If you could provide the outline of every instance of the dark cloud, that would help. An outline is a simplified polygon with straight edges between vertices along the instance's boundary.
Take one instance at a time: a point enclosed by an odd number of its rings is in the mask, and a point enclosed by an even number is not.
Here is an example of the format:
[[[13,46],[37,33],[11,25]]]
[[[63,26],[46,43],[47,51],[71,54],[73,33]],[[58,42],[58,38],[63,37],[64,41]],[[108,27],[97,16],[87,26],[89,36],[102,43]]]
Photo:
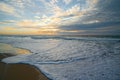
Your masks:
[[[119,28],[120,24],[120,22],[96,22],[98,23],[85,24],[75,24],[67,26],[61,26],[60,28],[64,30],[90,30],[91,28],[91,30],[99,28],[103,28],[107,27],[116,26]]]
[[[120,0],[99,0],[97,6],[96,6],[98,9],[96,14],[94,15],[99,19],[103,18],[101,19],[104,21],[116,21],[120,20],[120,4],[119,6]]]
[[[81,19],[77,22],[74,24],[67,26],[61,26],[60,28],[64,30],[85,30],[85,32],[79,33],[77,34],[104,34],[108,35],[109,34],[114,35],[118,34],[116,35],[120,35],[120,0],[98,0],[97,4],[95,6],[95,10],[93,10],[89,12],[84,15],[84,19],[83,17],[81,21]],[[98,22],[91,23],[87,24],[89,23],[86,23],[92,21],[100,21]]]
[[[106,21],[104,22],[109,21],[120,21],[120,4],[119,6],[120,0],[98,0],[98,1],[95,7],[96,10],[94,10],[88,13],[90,15],[86,16],[85,17],[83,20],[84,21],[89,21],[93,20]]]
[[[120,0],[99,0],[97,6],[99,9],[99,10],[107,12],[106,11],[116,12],[120,12]]]

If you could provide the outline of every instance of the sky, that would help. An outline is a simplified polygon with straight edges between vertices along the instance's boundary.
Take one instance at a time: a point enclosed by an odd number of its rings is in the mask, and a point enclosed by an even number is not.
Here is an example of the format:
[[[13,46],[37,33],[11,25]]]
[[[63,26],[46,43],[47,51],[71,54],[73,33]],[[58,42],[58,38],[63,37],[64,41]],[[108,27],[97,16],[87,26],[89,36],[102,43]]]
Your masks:
[[[0,35],[120,35],[120,4],[119,6],[120,0],[0,0]]]

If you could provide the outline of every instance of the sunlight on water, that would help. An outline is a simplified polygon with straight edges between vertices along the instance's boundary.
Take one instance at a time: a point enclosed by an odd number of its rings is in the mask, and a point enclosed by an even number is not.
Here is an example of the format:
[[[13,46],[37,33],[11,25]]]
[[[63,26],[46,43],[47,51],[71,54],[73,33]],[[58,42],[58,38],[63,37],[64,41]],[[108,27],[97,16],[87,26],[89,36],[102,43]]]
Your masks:
[[[2,43],[0,43],[0,53],[8,53],[17,55],[18,54],[26,54],[30,53],[30,51],[25,49],[17,48],[14,47],[8,44]]]

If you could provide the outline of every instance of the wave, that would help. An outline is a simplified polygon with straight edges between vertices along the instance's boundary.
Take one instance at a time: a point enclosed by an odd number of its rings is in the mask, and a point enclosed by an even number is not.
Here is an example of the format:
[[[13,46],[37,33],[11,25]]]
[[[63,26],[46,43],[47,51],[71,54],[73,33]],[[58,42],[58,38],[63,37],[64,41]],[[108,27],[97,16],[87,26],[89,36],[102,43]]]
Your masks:
[[[83,41],[92,40],[102,40],[100,41],[107,40],[116,40],[120,41],[120,38],[118,37],[119,38],[115,37],[116,38],[112,37],[83,37],[69,36],[0,36],[1,41],[2,40],[7,39],[21,39],[19,40],[24,39],[53,39],[62,40],[60,39],[65,40],[85,40]]]
[[[88,59],[93,59],[98,58],[102,57],[101,58],[109,55],[101,54],[103,55],[96,55],[88,57],[73,57],[60,60],[47,60],[43,61],[39,60],[41,61],[35,61],[34,63],[34,61],[29,59],[29,61],[33,62],[32,63],[39,64],[62,64],[74,62],[79,61],[87,60]]]
[[[109,38],[95,38],[89,37],[91,38],[85,37],[59,37],[55,36],[53,37],[35,36],[31,36],[29,37],[11,37],[0,39],[0,42],[8,43],[15,47],[18,47],[30,50],[33,53],[29,54],[19,55],[13,57],[9,57],[2,60],[3,62],[10,63],[23,63],[30,64],[35,66],[40,70],[48,77],[53,80],[81,80],[79,79],[87,80],[91,79],[92,80],[98,80],[96,79],[104,80],[108,79],[110,80],[119,79],[119,75],[115,75],[120,73],[119,71],[120,51],[120,41],[119,39]]]
[[[32,36],[31,39],[56,39],[69,40],[85,40],[83,41],[90,40],[120,40],[120,38],[107,38],[103,37],[105,38],[93,37],[70,37],[64,36],[66,37],[62,36]]]

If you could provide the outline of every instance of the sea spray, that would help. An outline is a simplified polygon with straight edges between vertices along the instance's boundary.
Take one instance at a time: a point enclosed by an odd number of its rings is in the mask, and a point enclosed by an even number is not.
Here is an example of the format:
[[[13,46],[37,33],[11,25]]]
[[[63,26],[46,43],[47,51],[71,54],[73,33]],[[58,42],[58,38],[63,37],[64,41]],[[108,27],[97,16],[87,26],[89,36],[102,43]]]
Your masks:
[[[71,39],[67,39],[63,38],[59,39],[60,38],[51,38],[45,39],[37,38],[21,38],[21,40],[19,36],[19,38],[9,38],[9,40],[0,40],[1,42],[8,43],[16,47],[19,47],[30,50],[33,52],[31,54],[21,55],[16,56],[3,59],[2,61],[8,63],[25,63],[36,66],[38,69],[48,77],[53,80],[80,80],[78,79],[87,80],[115,80],[120,79],[119,75],[115,75],[120,73],[120,50],[119,51],[120,46],[119,37],[118,39],[108,38],[87,38],[87,37],[83,39],[84,38],[79,37]],[[13,41],[14,39],[14,43]]]

